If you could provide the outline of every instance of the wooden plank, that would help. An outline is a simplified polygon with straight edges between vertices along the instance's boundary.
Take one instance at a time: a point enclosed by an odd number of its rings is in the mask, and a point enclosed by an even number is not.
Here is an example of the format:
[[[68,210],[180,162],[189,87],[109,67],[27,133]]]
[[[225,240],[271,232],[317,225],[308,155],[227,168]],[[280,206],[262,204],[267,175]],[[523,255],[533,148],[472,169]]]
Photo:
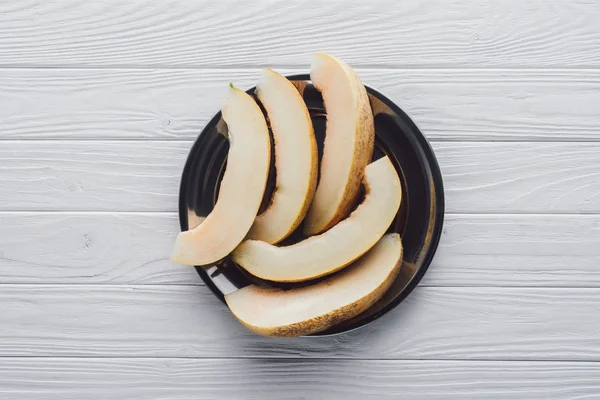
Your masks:
[[[0,214],[0,283],[33,283],[42,284],[57,283],[80,284],[109,283],[150,284],[176,284],[190,285],[201,284],[201,280],[193,268],[173,263],[169,259],[175,237],[179,230],[179,223],[176,213],[159,214],[133,213],[18,213]]]
[[[0,139],[194,139],[223,102],[228,82],[232,81],[241,87],[252,87],[256,82],[261,70],[249,69],[170,70],[116,69],[4,69],[0,75]],[[497,70],[411,69],[395,70],[359,69],[358,73],[368,85],[375,87],[406,110],[431,140],[577,140],[600,141],[600,112],[600,70]],[[309,71],[307,65],[300,68],[279,70],[287,74]]]
[[[600,389],[600,365],[596,363],[548,362],[498,362],[337,360],[209,359],[90,359],[5,358],[0,360],[0,393],[5,400],[37,400],[41,398],[68,400],[117,398],[124,400],[169,399],[275,399],[280,400],[325,398],[330,399],[362,399],[366,398],[389,399],[463,400],[467,398],[522,400],[555,400],[595,398]]]
[[[176,211],[180,176],[192,142],[164,141],[4,141],[0,149],[0,211],[74,210],[87,211]],[[463,143],[435,143],[434,148],[442,169],[447,200],[446,212],[454,213],[600,213],[600,143]]]
[[[447,143],[434,144],[434,149],[441,167],[447,199],[447,211],[465,213],[493,212],[506,213],[588,213],[600,211],[600,146],[595,144],[579,143]]]
[[[149,0],[122,2],[114,1],[98,3],[69,0],[50,2],[37,0],[24,3],[6,3],[1,7],[0,65],[70,66],[117,65],[220,66],[271,65],[307,63],[310,53],[317,51],[331,52],[352,63],[369,65],[432,66],[534,66],[600,66],[599,32],[597,28],[600,11],[597,2],[585,0],[564,1],[551,0],[489,2],[452,0],[436,0],[426,3],[388,1],[384,2],[338,1],[333,2],[265,1],[248,4],[243,2],[185,1],[153,2]],[[35,19],[35,24],[23,23]]]
[[[223,304],[203,286],[112,286],[62,285],[3,285],[0,294],[0,357],[28,356],[111,357],[297,357],[342,358],[515,360],[563,360],[600,361],[600,338],[597,333],[600,322],[600,289],[526,288],[437,288],[419,287],[391,313],[362,329],[340,336],[323,338],[265,339],[249,332],[238,323]]]
[[[0,213],[0,284],[167,284],[200,285],[201,281],[193,269],[169,261],[173,240],[179,229],[176,213],[153,214],[145,213]],[[446,215],[443,235],[435,259],[420,285],[429,286],[507,286],[600,287],[600,271],[597,266],[600,255],[600,216],[546,215],[464,215]]]
[[[0,81],[0,116],[3,122],[0,132],[0,138],[9,139],[195,139],[208,121],[220,108],[225,98],[228,82],[234,82],[241,87],[249,87],[256,84],[259,70],[205,70],[197,71],[175,70],[158,70],[48,69],[12,69],[3,71]]]
[[[0,196],[0,207],[5,210],[81,210],[176,211],[180,177],[191,143],[181,142],[150,142],[138,141],[108,142],[46,141],[33,143],[29,141],[8,141],[0,146]]]
[[[433,262],[423,281],[423,285],[442,286],[544,286],[567,287],[600,287],[600,275],[598,268],[600,257],[600,216],[572,215],[448,215],[445,219],[442,239]]]

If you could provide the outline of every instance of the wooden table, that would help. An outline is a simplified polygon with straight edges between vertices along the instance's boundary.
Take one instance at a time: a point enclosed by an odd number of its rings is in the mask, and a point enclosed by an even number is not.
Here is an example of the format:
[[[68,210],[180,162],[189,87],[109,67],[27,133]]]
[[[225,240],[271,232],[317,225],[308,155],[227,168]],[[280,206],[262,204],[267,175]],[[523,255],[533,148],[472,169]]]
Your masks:
[[[0,400],[185,399],[600,399],[600,4],[595,0],[506,0],[360,1],[302,2],[130,1],[23,0],[2,2],[0,12]],[[349,62],[366,82],[399,103],[423,129],[435,149],[444,176],[447,202],[445,227],[436,259],[421,284],[402,305],[366,328],[334,338],[264,339],[244,330],[190,269],[167,260],[178,226],[176,210],[179,178],[188,150],[202,127],[221,106],[229,80],[244,88],[255,84],[261,68],[268,65],[284,73],[307,72],[312,51],[327,51]]]

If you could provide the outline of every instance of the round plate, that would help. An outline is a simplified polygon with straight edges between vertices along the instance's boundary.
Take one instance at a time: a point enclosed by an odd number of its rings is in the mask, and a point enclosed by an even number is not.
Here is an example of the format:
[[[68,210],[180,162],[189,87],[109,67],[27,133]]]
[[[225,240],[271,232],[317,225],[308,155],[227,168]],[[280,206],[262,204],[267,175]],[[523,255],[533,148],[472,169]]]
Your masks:
[[[380,301],[364,312],[351,320],[343,322],[315,335],[319,336],[343,333],[362,326],[378,318],[400,303],[415,287],[426,271],[435,253],[442,229],[444,212],[444,196],[442,178],[435,156],[425,137],[409,116],[390,100],[372,88],[367,87],[374,116],[376,144],[373,160],[388,154],[395,166],[401,179],[403,192],[402,204],[394,223],[389,227],[389,232],[397,232],[402,236],[404,256],[400,274]],[[181,229],[185,231],[198,225],[204,216],[208,215],[216,203],[219,185],[225,166],[228,152],[227,127],[219,111],[203,130],[194,144],[188,157],[182,176],[179,198],[179,216]],[[249,274],[227,258],[212,266],[196,267],[197,272],[218,298],[224,301],[224,295],[252,283],[265,286],[292,287],[300,284],[278,284],[261,280]],[[321,95],[310,83],[308,75],[297,75],[288,77],[300,91],[310,112],[316,134],[320,158],[325,131],[326,114]],[[291,236],[284,244],[301,239],[300,230]],[[246,92],[253,95],[254,87]]]

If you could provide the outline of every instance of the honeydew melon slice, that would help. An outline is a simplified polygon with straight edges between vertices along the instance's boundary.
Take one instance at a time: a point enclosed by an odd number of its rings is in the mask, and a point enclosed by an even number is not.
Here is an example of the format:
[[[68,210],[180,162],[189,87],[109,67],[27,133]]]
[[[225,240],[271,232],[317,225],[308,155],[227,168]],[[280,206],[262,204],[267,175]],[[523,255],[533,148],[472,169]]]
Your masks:
[[[265,336],[283,336],[288,337],[306,335],[324,330],[338,323],[354,317],[367,309],[383,296],[396,277],[400,268],[402,259],[402,246],[399,234],[387,234],[369,252],[347,268],[324,281],[309,286],[287,290],[264,288],[254,285],[248,286],[225,296],[225,300],[233,313],[242,324],[252,331]]]
[[[257,217],[248,235],[249,239],[261,240],[273,244],[280,242],[296,229],[305,217],[312,200],[316,188],[318,173],[318,152],[312,122],[307,108],[298,90],[288,79],[267,67],[263,72],[256,90],[256,95],[267,112],[274,141],[276,178],[275,189],[267,209]]]
[[[245,238],[257,215],[264,193],[268,175],[271,154],[269,133],[265,119],[259,107],[252,97],[230,84],[227,100],[222,109],[222,115],[227,125],[230,144],[225,172],[221,182],[217,201],[211,213],[193,229],[180,233],[177,237],[171,259],[176,262],[191,265],[207,265],[218,261],[229,254]]]
[[[366,252],[382,237],[396,216],[401,202],[402,193],[400,180],[396,171],[388,157],[384,157],[366,166],[364,175],[365,197],[363,201],[350,216],[322,234],[308,238],[290,246],[278,247],[262,241],[250,240],[245,241],[236,248],[232,255],[234,261],[253,275],[263,279],[281,282],[295,282],[313,279],[332,273],[346,266]]]
[[[319,181],[314,198],[305,220],[304,234],[313,235],[326,231],[348,215],[355,203],[360,191],[360,186],[364,169],[371,160],[374,147],[374,120],[366,89],[354,71],[346,64],[334,57],[318,52],[314,57],[311,72],[311,82],[322,94],[327,114],[326,131]]]

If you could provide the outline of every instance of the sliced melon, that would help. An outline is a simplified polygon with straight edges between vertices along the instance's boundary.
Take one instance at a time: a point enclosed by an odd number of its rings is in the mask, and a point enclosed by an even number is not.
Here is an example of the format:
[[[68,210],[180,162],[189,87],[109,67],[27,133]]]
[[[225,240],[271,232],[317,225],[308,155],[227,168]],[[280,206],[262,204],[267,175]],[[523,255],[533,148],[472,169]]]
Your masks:
[[[400,269],[402,257],[402,246],[399,234],[388,234],[383,237],[370,251],[346,269],[319,283],[305,287],[287,290],[269,289],[253,285],[244,288],[225,296],[226,302],[233,313],[242,324],[252,331],[265,336],[284,336],[288,337],[305,335],[321,331],[341,322],[354,317],[367,309],[382,297],[396,277]]]
[[[187,209],[187,213],[188,229],[190,230],[195,228],[201,224],[205,219],[205,217],[197,215],[194,210]]]
[[[276,177],[276,187],[267,209],[257,217],[247,237],[273,244],[282,240],[295,230],[304,218],[311,202],[316,188],[318,169],[318,153],[311,119],[307,108],[298,90],[288,79],[267,67],[263,73],[256,90],[257,97],[267,112],[274,140]]]
[[[278,247],[262,241],[250,240],[244,241],[232,254],[234,261],[253,275],[268,280],[282,282],[294,282],[312,279],[332,273],[344,267],[365,253],[382,237],[392,222],[399,208],[401,200],[401,187],[398,175],[388,157],[384,157],[368,165],[365,170],[364,181],[366,192],[365,199],[351,215],[326,232],[287,247]]]
[[[366,89],[352,69],[340,60],[322,53],[316,53],[311,70],[311,81],[322,94],[327,114],[326,132],[323,155],[320,167],[320,177],[316,192],[305,221],[304,232],[309,236],[325,231],[347,216],[355,204],[358,196],[364,168],[371,161],[374,145],[374,121]]]
[[[196,228],[180,233],[177,237],[171,259],[176,262],[192,265],[204,265],[213,263],[228,255],[246,236],[258,212],[264,194],[270,163],[270,137],[265,119],[259,107],[250,95],[231,85],[226,102],[222,109],[223,118],[227,124],[230,144],[225,172],[222,180],[216,205],[209,215]]]

